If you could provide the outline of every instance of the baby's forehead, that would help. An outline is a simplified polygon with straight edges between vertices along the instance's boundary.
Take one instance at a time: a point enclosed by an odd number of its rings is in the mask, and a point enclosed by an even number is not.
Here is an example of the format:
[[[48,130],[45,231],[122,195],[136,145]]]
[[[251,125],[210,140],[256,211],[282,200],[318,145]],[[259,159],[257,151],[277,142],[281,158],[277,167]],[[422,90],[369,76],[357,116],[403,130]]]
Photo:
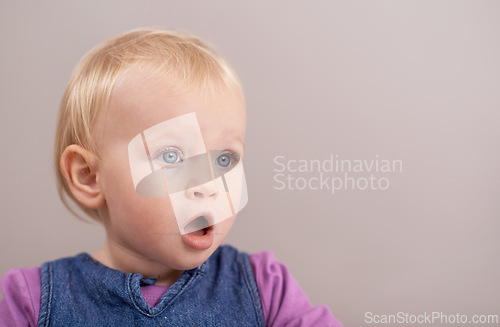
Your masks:
[[[149,77],[137,74],[130,73],[120,80],[113,89],[107,109],[107,115],[106,120],[111,121],[116,121],[116,126],[125,129],[132,128],[141,131],[164,121],[168,120],[186,113],[186,109],[191,112],[195,111],[186,106],[189,102],[182,99],[181,93],[170,86],[168,80]]]
[[[127,73],[116,85],[111,96],[103,127],[108,130],[106,134],[115,134],[127,142],[141,133],[148,135],[152,144],[157,139],[170,140],[175,144],[176,138],[199,140],[201,138],[223,148],[229,142],[229,138],[237,138],[242,144],[246,128],[246,119],[244,98],[230,90],[210,93],[197,86],[189,86],[175,83],[171,77],[163,75],[148,75],[146,71],[136,70]]]
[[[205,152],[205,147],[209,137],[213,133],[207,133],[200,127],[199,116],[196,112],[191,112],[163,121],[141,131],[136,137],[140,135],[144,143],[153,147],[157,147],[163,144],[189,144],[191,149],[197,149],[195,155]],[[230,141],[234,140],[242,144],[243,140],[238,137],[240,133],[238,129],[225,126],[226,128],[220,131],[219,135]]]
[[[219,106],[229,102],[236,103],[235,110],[239,107],[244,107],[244,98],[242,93],[227,86],[220,86],[216,87],[212,85],[210,80],[206,80],[206,85],[199,85],[168,74],[151,73],[146,69],[133,69],[126,72],[122,77],[118,79],[113,89],[110,99],[111,107],[114,103],[118,103],[120,108],[133,109],[130,114],[137,113],[143,115],[154,111],[159,122],[182,115],[186,113],[200,111],[199,120],[204,120],[202,112],[209,110],[208,103],[215,103]]]

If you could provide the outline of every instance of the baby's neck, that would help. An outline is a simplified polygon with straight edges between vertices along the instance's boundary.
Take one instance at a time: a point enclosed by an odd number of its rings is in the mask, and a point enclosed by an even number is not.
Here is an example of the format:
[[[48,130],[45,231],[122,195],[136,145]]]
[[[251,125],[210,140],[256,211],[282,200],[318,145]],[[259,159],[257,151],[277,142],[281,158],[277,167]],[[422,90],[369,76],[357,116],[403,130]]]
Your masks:
[[[109,268],[121,271],[125,273],[138,273],[147,278],[155,278],[156,282],[155,285],[172,285],[182,275],[183,271],[181,270],[176,270],[140,257],[133,253],[119,246],[111,246],[107,239],[104,245],[97,253],[92,255],[93,258]]]

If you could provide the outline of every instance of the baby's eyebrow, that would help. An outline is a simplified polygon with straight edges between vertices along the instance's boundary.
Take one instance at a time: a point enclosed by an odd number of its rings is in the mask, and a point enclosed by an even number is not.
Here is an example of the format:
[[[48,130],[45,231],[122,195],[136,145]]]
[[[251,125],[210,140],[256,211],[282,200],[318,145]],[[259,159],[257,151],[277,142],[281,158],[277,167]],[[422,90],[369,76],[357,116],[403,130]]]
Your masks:
[[[223,135],[228,138],[232,138],[231,137],[237,140],[241,143],[243,144],[244,143],[241,137],[240,138],[241,132],[239,129],[233,128],[228,128],[228,129],[224,131]]]
[[[224,132],[222,137],[220,137],[218,144],[218,148],[226,148],[237,143],[241,146],[242,150],[244,150],[245,146],[245,145],[241,137],[238,134],[240,133],[236,130],[229,130],[225,132]]]
[[[172,144],[177,144],[179,143],[179,139],[174,136],[176,135],[169,135],[165,133],[166,134],[155,134],[146,138],[148,147],[155,148],[165,145],[165,143]]]
[[[180,143],[184,141],[187,136],[193,140],[198,141],[201,145],[202,140],[200,135],[202,134],[199,130],[186,128],[181,130],[177,126],[172,128],[167,128],[163,130],[153,132],[146,130],[143,132],[145,135],[148,143],[155,144],[168,142],[173,143]]]
[[[220,142],[214,145],[214,146],[206,150],[219,151],[228,150],[232,150],[236,152],[241,152],[240,154],[244,153],[245,147],[244,143],[240,140],[239,139],[235,139],[230,141]]]

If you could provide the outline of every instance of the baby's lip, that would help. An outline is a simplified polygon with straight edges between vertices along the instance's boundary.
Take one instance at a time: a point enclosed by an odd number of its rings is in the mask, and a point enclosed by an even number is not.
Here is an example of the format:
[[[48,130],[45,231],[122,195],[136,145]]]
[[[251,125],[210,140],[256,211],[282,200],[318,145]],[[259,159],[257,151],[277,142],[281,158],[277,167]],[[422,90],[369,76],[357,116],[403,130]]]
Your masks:
[[[194,231],[206,228],[213,225],[215,220],[213,214],[209,211],[204,211],[202,212],[201,212],[189,219],[187,223],[182,227],[183,234],[194,232]],[[202,217],[204,218],[199,218]]]

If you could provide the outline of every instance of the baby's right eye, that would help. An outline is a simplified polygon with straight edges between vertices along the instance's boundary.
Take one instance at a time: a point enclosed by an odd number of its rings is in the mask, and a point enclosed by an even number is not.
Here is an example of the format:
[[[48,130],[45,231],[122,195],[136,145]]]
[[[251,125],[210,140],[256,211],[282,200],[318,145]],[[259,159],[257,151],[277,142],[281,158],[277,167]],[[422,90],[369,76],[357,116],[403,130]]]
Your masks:
[[[157,159],[163,164],[167,166],[171,165],[175,165],[182,161],[182,154],[179,149],[175,148],[168,148],[159,153],[157,157]]]

